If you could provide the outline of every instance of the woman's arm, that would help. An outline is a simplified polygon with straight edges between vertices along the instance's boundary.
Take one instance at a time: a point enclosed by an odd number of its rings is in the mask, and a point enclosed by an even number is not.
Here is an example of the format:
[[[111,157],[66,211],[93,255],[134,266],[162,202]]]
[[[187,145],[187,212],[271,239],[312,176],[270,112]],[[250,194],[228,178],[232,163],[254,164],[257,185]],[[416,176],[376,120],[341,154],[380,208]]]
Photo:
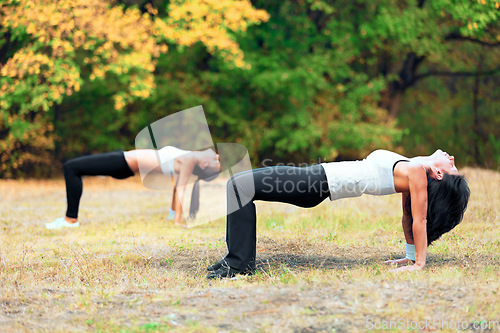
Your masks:
[[[414,244],[412,229],[412,217],[410,213],[405,209],[406,205],[406,203],[409,197],[409,193],[403,193],[402,196],[402,209],[403,213],[402,220],[402,226],[405,238],[407,244]]]
[[[194,156],[182,156],[177,159],[180,164],[179,176],[177,180],[176,184],[174,188],[174,197],[175,223],[180,225],[182,217],[182,204],[185,192],[186,186],[196,164],[196,160]]]
[[[405,209],[407,201],[409,197],[409,192],[403,192],[402,197],[402,213],[403,211],[402,220],[402,226],[405,238],[406,244],[414,245],[412,229],[412,217],[410,213]],[[405,264],[409,263],[414,262],[413,260],[408,258],[408,252],[405,258],[389,260],[385,261],[386,264]]]
[[[415,265],[407,266],[398,268],[397,270],[416,270],[424,268],[426,263],[427,239],[426,223],[427,205],[427,177],[425,169],[420,164],[417,163],[409,165],[408,175],[409,187],[411,199],[411,212],[413,221],[411,230],[406,226],[405,236],[411,232],[416,251],[416,261]]]

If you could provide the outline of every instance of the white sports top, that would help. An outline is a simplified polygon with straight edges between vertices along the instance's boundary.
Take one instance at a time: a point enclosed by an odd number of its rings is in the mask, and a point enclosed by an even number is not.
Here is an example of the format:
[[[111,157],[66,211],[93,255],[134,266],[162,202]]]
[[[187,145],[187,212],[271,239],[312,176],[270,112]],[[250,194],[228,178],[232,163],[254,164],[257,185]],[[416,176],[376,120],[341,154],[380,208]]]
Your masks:
[[[360,196],[365,193],[372,195],[386,195],[396,193],[394,185],[393,169],[396,163],[400,161],[410,161],[407,157],[385,150],[377,150],[368,155],[364,160],[358,161],[334,162],[321,164],[325,171],[330,191],[330,200],[334,200],[343,198]]]
[[[184,150],[171,146],[165,146],[158,151],[158,155],[161,169],[164,175],[172,175],[175,173],[174,166],[174,159],[180,156],[190,153],[191,151]]]

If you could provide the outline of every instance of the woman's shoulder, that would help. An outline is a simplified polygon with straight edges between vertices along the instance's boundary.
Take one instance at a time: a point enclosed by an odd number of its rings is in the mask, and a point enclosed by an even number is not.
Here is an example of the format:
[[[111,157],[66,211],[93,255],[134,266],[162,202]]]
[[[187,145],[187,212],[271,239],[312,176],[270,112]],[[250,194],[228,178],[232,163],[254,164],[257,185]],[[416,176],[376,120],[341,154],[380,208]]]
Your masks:
[[[394,168],[393,173],[395,187],[397,192],[408,192],[410,189],[410,183],[419,183],[426,184],[427,180],[426,170],[422,164],[414,160],[410,160],[406,163],[397,163]]]

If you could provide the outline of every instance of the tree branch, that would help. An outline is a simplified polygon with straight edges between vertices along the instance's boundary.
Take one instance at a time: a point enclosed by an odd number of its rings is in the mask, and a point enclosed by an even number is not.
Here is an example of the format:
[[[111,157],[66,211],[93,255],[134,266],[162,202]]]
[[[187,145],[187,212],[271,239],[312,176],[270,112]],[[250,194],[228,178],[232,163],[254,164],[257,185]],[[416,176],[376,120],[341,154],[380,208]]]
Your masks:
[[[500,46],[500,43],[496,43],[488,42],[460,35],[459,33],[454,32],[449,34],[445,37],[445,40],[462,40],[471,42],[479,44],[483,46],[492,47],[496,47]]]
[[[431,76],[446,76],[455,77],[482,76],[493,75],[499,73],[500,73],[500,67],[498,68],[497,68],[485,71],[467,72],[453,72],[435,71],[431,71],[415,76],[413,81],[412,83],[416,82],[418,80]]]

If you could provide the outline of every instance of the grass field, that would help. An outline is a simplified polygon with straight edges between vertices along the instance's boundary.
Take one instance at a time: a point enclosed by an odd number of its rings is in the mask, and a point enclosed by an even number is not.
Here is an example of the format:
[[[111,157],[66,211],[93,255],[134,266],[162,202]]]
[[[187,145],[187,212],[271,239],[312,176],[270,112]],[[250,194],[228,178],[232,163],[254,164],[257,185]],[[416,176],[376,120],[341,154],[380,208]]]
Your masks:
[[[164,193],[143,188],[138,178],[122,181],[105,178],[85,179],[85,190],[81,205],[79,230],[45,230],[44,224],[64,214],[65,207],[64,180],[36,181],[0,181],[0,332],[34,331],[49,332],[86,331],[141,332],[167,331],[194,332],[244,331],[271,332],[344,332],[373,331],[386,327],[398,331],[410,329],[456,331],[456,327],[479,331],[500,331],[500,174],[491,170],[464,169],[472,194],[463,223],[429,248],[428,265],[424,271],[394,274],[383,264],[384,260],[404,256],[404,244],[400,221],[400,196],[365,197],[324,203],[313,209],[302,209],[283,204],[258,203],[258,270],[256,275],[232,280],[206,281],[206,267],[225,255],[225,219],[188,229],[178,227],[165,220],[170,201]]]

